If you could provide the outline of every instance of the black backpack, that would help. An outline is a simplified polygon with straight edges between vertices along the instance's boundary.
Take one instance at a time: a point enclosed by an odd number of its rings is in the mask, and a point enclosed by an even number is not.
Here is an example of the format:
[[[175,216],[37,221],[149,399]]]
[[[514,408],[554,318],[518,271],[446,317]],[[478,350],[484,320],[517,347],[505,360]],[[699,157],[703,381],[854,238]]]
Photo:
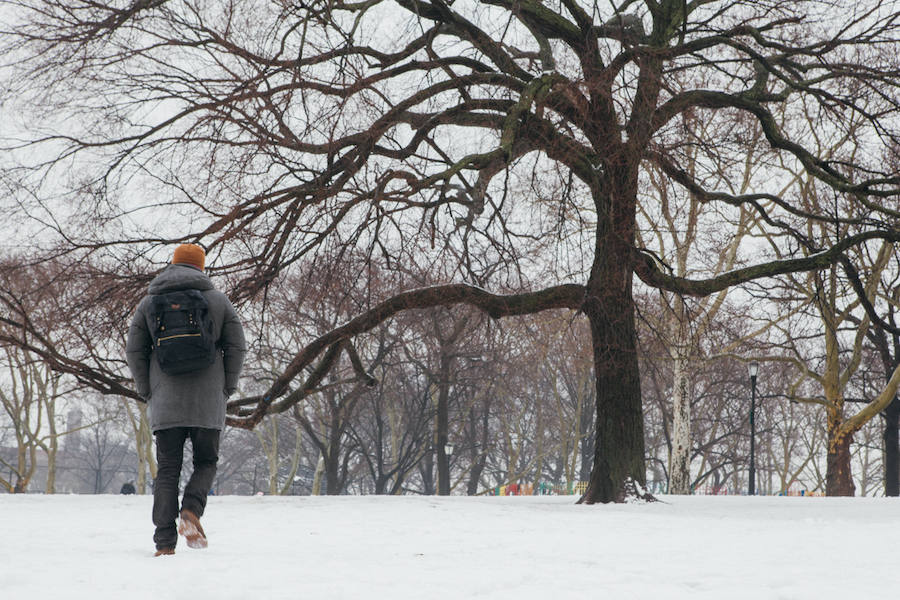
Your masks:
[[[184,290],[155,295],[151,299],[151,321],[153,325],[151,332],[155,355],[163,372],[170,375],[177,375],[202,369],[214,364],[216,356],[216,348],[213,323],[209,313],[209,306],[203,294],[196,290]]]

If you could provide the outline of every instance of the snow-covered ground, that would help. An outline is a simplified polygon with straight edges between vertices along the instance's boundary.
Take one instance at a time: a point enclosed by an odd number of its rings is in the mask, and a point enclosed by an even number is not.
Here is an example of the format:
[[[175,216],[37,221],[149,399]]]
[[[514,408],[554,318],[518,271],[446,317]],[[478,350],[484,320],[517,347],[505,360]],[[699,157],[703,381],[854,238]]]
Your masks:
[[[663,497],[664,503],[576,506],[573,497],[211,497],[203,522],[211,543],[207,550],[193,550],[180,543],[176,556],[153,558],[149,496],[0,496],[0,599],[91,599],[346,599],[595,598],[614,600],[645,599],[889,599],[900,595],[900,502],[896,499],[848,499],[779,497]]]

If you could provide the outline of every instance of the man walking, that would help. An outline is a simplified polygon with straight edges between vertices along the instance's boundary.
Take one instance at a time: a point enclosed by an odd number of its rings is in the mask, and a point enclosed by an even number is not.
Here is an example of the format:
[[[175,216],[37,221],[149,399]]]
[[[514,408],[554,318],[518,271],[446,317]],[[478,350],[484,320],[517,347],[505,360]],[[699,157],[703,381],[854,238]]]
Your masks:
[[[216,290],[204,271],[205,252],[199,245],[183,244],[175,249],[172,261],[150,284],[149,293],[138,305],[128,333],[126,355],[138,395],[148,404],[151,427],[156,438],[158,471],[154,487],[153,519],[156,556],[174,554],[179,532],[184,536],[189,547],[206,548],[207,540],[200,522],[215,475],[221,431],[224,427],[226,399],[236,390],[246,348],[242,325],[228,297]],[[179,487],[184,445],[188,438],[192,441],[193,471],[184,491],[178,529],[175,522],[179,515]]]

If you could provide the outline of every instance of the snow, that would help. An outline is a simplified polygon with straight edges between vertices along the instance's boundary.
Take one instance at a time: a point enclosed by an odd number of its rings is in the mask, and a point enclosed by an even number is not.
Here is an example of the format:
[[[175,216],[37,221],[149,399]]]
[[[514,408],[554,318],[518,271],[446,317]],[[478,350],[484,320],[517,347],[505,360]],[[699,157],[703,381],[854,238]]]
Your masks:
[[[70,600],[118,598],[141,599],[378,599],[563,598],[650,599],[769,599],[892,598],[900,591],[896,544],[900,530],[900,499],[789,497],[662,496],[663,503],[575,506],[573,497],[211,497],[203,523],[210,540],[209,549],[192,551],[181,540],[175,556],[153,558],[150,496],[1,495],[0,500],[0,597],[5,599],[64,598]]]

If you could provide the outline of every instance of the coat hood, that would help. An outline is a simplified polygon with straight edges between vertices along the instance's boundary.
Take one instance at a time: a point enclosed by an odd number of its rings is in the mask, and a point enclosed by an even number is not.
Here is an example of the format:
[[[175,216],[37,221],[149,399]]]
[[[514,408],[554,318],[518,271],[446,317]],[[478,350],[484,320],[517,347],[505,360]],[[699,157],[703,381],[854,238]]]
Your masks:
[[[152,280],[149,286],[149,294],[154,295],[174,291],[192,289],[202,291],[215,289],[207,274],[196,268],[181,264],[171,264]]]

